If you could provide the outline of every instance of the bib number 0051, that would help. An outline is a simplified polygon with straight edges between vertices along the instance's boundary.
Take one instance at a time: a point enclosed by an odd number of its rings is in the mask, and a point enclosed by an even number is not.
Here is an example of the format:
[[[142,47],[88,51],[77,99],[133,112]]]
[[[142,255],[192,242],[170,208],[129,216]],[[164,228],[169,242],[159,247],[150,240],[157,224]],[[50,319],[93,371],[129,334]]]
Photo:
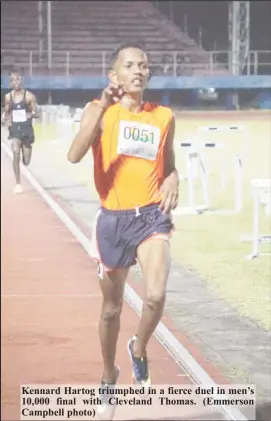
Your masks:
[[[154,142],[154,131],[150,132],[146,129],[140,129],[136,127],[127,127],[127,125],[124,129],[124,131],[123,135],[126,140],[130,140],[131,139],[135,141],[140,141],[145,143],[146,142],[150,142],[152,145]]]
[[[117,152],[119,154],[141,158],[149,160],[155,160],[159,149],[161,135],[160,128],[154,125],[136,122],[120,120],[119,130]]]

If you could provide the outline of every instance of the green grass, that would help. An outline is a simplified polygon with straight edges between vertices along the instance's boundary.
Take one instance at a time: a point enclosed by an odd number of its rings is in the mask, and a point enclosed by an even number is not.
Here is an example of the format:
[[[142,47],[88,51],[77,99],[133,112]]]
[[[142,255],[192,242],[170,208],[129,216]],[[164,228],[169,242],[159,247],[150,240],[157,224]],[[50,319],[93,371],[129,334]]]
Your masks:
[[[206,214],[194,216],[175,216],[176,230],[172,240],[172,252],[173,258],[200,275],[208,287],[214,291],[217,296],[223,298],[234,306],[240,314],[246,316],[263,327],[270,329],[271,325],[270,287],[271,267],[269,257],[261,257],[252,261],[246,261],[244,257],[252,251],[251,243],[242,243],[240,240],[243,235],[252,233],[252,199],[250,189],[250,181],[252,177],[270,177],[271,169],[271,132],[270,113],[263,113],[264,117],[246,117],[240,114],[237,121],[226,121],[225,117],[220,120],[215,116],[211,119],[207,119],[200,114],[195,117],[180,114],[177,119],[176,128],[176,158],[178,167],[181,173],[185,173],[185,157],[184,150],[179,147],[179,141],[186,139],[187,133],[195,131],[199,125],[236,124],[244,124],[248,129],[248,135],[247,144],[243,143],[239,135],[218,137],[228,143],[227,151],[205,156],[210,173],[211,204],[216,207],[232,208],[234,197],[232,163],[232,155],[243,152],[244,202],[244,208],[239,214],[230,216]],[[96,195],[91,172],[91,159],[89,154],[80,165],[67,164],[66,153],[62,153],[59,149],[63,148],[63,152],[67,150],[67,141],[59,140],[56,144],[51,143],[50,147],[59,152],[49,153],[51,162],[63,171],[73,175],[79,182],[89,185],[91,194]],[[38,124],[35,129],[38,140],[37,147],[43,148],[48,139],[54,139],[57,135],[56,127],[49,127],[46,132]],[[221,159],[228,156],[228,187],[224,190],[220,189],[219,177],[221,165]],[[271,221],[261,209],[260,227],[262,233],[271,234]],[[180,205],[186,205],[187,197],[187,182],[181,182],[180,191]],[[260,250],[270,250],[270,245],[262,245]],[[200,194],[199,182],[196,191]]]

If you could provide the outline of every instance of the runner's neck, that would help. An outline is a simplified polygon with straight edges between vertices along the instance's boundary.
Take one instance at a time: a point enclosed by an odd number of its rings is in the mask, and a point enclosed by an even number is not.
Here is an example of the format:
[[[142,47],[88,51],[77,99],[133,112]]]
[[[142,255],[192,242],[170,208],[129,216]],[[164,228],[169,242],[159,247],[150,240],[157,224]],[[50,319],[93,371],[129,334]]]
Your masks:
[[[13,90],[12,89],[11,94],[14,99],[14,97],[16,98],[20,97],[24,98],[23,97],[25,93],[25,91],[22,87],[20,90]]]
[[[141,112],[143,103],[142,98],[142,94],[138,95],[133,97],[133,96],[129,94],[125,94],[122,98],[120,102],[120,105],[128,110],[133,113],[139,113]]]

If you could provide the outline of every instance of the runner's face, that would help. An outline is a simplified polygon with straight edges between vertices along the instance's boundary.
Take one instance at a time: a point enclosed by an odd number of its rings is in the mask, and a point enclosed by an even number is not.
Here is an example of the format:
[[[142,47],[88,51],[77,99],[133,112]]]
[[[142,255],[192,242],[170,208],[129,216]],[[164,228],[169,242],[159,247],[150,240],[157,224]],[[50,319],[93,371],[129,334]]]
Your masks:
[[[114,71],[116,82],[120,84],[125,92],[133,94],[134,93],[141,93],[145,88],[147,84],[149,77],[149,71],[147,57],[144,51],[136,48],[128,48],[121,51],[117,60]]]
[[[20,75],[18,74],[13,74],[10,79],[11,83],[11,85],[12,89],[16,90],[20,90],[22,86],[22,79]]]

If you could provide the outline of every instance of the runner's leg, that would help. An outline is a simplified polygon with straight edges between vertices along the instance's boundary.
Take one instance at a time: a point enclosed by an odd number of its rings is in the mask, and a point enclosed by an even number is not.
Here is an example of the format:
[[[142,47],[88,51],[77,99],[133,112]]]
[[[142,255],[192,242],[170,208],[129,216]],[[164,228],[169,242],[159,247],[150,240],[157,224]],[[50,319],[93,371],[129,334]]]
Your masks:
[[[22,146],[22,160],[24,165],[27,166],[30,164],[32,153],[32,147],[31,145],[27,145],[23,143]]]
[[[150,386],[151,382],[151,377],[149,369],[146,348],[147,344],[162,316],[165,300],[166,282],[167,282],[170,266],[170,248],[167,240],[168,236],[164,234],[164,238],[152,237],[147,240],[140,245],[137,250],[137,255],[141,268],[145,285],[145,298],[143,305],[142,314],[137,334],[130,339],[128,343],[128,351],[132,364],[132,374],[134,382],[143,386]]]
[[[136,357],[143,357],[146,353],[146,348],[147,344],[162,316],[164,308],[166,292],[166,285],[170,269],[170,248],[169,241],[161,238],[153,237],[142,243],[138,248],[138,258],[141,268],[145,285],[145,299],[143,305],[142,315],[139,326],[137,335],[137,339],[134,343],[133,352]]]
[[[15,176],[16,181],[16,185],[20,185],[20,154],[22,142],[19,139],[13,138],[11,142],[11,146],[13,154],[13,168]]]
[[[99,327],[100,340],[104,365],[103,380],[110,383],[115,381],[116,373],[115,363],[116,347],[120,326],[120,317],[122,308],[124,288],[129,269],[125,269],[108,272],[104,272],[100,278],[100,284],[103,296],[103,301]]]

